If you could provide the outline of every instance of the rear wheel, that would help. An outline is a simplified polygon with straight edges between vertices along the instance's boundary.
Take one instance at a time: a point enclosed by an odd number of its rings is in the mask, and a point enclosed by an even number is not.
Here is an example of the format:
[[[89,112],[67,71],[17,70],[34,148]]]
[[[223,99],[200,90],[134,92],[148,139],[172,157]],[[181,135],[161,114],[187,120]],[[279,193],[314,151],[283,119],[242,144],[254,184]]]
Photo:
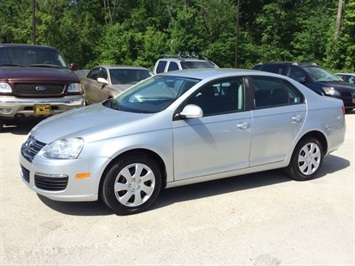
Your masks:
[[[319,140],[313,137],[307,138],[300,141],[296,147],[294,151],[289,165],[286,169],[287,173],[294,179],[299,181],[303,181],[312,179],[315,177],[319,170],[323,161],[324,154],[323,147]]]
[[[106,173],[102,184],[101,195],[105,203],[118,215],[132,214],[140,212],[145,210],[153,204],[160,193],[162,180],[161,172],[155,161],[143,154],[134,154],[117,160]]]

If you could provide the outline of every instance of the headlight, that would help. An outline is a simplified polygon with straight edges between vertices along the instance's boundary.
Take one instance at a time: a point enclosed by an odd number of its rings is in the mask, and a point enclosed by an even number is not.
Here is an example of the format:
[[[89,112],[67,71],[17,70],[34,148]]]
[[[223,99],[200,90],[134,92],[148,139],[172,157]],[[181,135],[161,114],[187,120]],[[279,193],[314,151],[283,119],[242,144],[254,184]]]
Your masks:
[[[42,149],[41,154],[42,156],[55,159],[76,159],[79,155],[84,145],[84,140],[81,138],[66,138],[68,139],[63,139],[57,140],[46,146]]]
[[[332,95],[330,96],[339,95],[339,92],[332,87],[323,87],[323,89],[326,95]]]
[[[0,93],[12,93],[12,91],[11,86],[7,83],[0,82]]]
[[[82,85],[81,83],[71,83],[70,85],[69,83],[68,89],[68,93],[81,93],[83,92]]]

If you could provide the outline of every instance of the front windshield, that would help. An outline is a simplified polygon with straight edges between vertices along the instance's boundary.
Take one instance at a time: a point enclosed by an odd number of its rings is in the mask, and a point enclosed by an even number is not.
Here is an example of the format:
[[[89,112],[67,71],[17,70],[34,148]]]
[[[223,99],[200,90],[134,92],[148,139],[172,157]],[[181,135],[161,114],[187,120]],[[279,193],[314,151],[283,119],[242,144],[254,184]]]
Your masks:
[[[304,67],[305,71],[316,81],[321,82],[340,81],[342,81],[341,78],[322,68],[318,67]]]
[[[46,66],[62,68],[66,68],[67,64],[61,55],[57,50],[44,47],[29,47],[23,46],[25,47],[0,47],[0,65],[15,66]]]
[[[133,84],[138,82],[151,76],[152,76],[152,74],[149,70],[141,69],[123,69],[116,68],[118,69],[109,69],[110,73],[111,79],[112,84]]]
[[[141,113],[154,113],[159,112],[165,109],[189,89],[201,80],[191,78],[172,76],[153,76],[123,92],[115,98],[104,103],[105,106],[113,109],[130,112]]]

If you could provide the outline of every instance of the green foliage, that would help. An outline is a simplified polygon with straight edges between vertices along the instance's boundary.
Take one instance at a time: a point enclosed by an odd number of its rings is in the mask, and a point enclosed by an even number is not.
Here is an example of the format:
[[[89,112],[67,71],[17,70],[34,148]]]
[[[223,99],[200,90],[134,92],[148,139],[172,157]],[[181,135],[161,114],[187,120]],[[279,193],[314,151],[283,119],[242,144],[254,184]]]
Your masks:
[[[355,5],[355,0],[350,0],[345,6],[343,10],[343,18],[340,30],[339,36],[336,40],[334,36],[335,28],[335,15],[334,18],[334,22],[332,26],[332,31],[333,35],[329,36],[326,48],[326,53],[325,62],[327,66],[335,71],[355,72],[355,60],[353,47],[355,39],[354,36],[354,27]],[[336,12],[336,8],[334,8],[333,12]]]
[[[326,55],[327,44],[329,39],[333,37],[334,24],[332,20],[328,20],[331,15],[328,9],[323,3],[319,3],[316,9],[312,9],[308,10],[308,6],[303,6],[300,10],[296,19],[296,23],[295,27],[299,30],[293,32],[293,41],[291,42],[292,48],[292,60],[303,62],[314,62],[322,64],[323,63],[323,59]]]
[[[238,51],[238,68],[249,68],[258,62],[283,60],[296,61],[313,61],[331,69],[355,71],[355,0],[348,0],[344,2],[343,18],[338,39],[334,39],[338,0],[240,0],[240,17],[237,37],[237,0],[186,0],[182,1],[172,0],[97,0],[35,0],[36,43],[57,47],[69,61],[78,63],[84,68],[90,68],[98,64],[115,64],[138,65],[151,68],[159,55],[164,53],[175,54],[186,51],[200,52],[222,67],[233,67],[235,63],[235,52]],[[32,43],[32,0],[0,0],[1,13],[0,43]]]

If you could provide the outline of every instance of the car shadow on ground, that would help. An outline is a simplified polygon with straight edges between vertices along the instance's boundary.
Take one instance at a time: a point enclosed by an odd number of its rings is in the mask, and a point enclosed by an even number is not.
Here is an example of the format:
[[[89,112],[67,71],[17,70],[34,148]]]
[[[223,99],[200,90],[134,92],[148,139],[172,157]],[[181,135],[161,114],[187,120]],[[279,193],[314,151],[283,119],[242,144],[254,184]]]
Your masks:
[[[355,115],[355,109],[351,110],[350,110],[346,112],[346,115]]]
[[[251,174],[232,177],[208,182],[163,190],[154,208],[160,208],[179,202],[188,201],[200,198],[204,198],[233,192],[251,189],[267,187],[268,186],[278,184],[285,182],[298,182],[291,179],[290,178],[283,169],[277,169],[275,170],[267,171]],[[331,155],[329,155],[324,159],[324,163],[316,178],[317,179],[323,178],[327,175],[348,167],[350,166],[350,162],[343,158]]]
[[[261,188],[285,182],[297,182],[290,179],[282,169],[267,171],[252,174],[233,177],[212,181],[162,190],[158,198],[156,203],[147,211],[166,207],[181,202],[194,200],[243,190]],[[100,200],[96,202],[59,202],[53,201],[42,196],[38,195],[41,201],[49,207],[57,211],[68,215],[81,216],[94,216],[113,215],[113,212]],[[343,158],[332,155],[328,155],[325,159],[322,168],[319,173],[317,178],[323,178],[327,175],[346,168],[350,166],[350,162]]]
[[[101,200],[93,202],[64,202],[54,201],[47,198],[38,194],[37,195],[42,202],[49,207],[54,210],[60,212],[64,214],[75,216],[97,216],[112,215],[114,214],[110,208]]]
[[[17,120],[5,125],[2,129],[2,133],[10,133],[16,135],[26,135],[30,132],[33,127],[43,120],[45,119],[43,118],[30,118],[26,119],[21,119]]]

